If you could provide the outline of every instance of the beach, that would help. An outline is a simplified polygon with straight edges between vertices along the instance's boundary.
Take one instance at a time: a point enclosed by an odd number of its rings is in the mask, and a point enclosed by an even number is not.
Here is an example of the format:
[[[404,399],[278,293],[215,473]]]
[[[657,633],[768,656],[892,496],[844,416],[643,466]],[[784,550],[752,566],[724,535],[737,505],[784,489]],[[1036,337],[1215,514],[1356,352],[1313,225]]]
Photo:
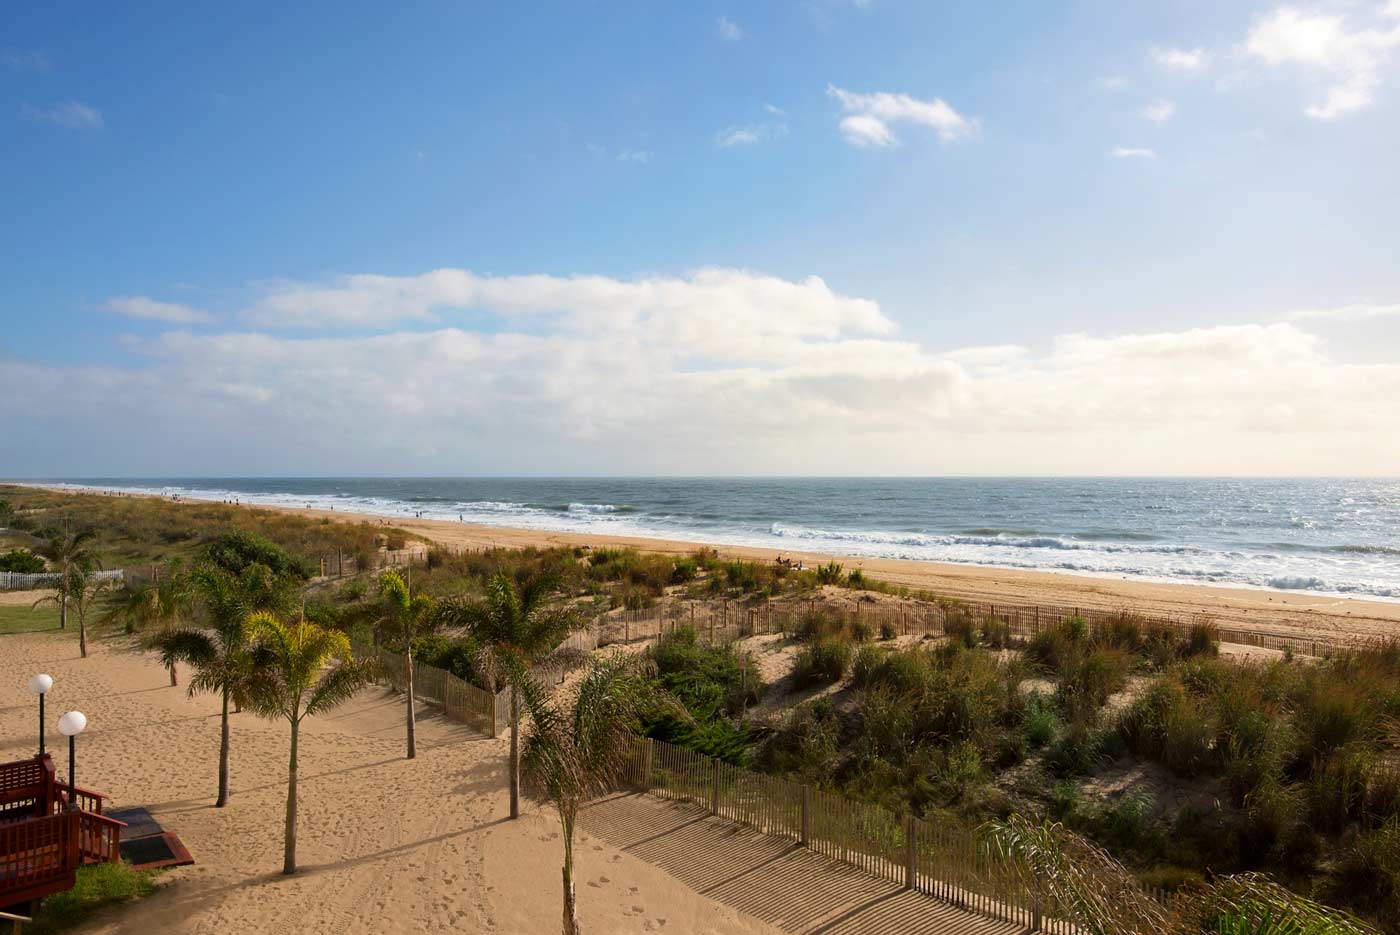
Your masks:
[[[49,712],[82,709],[90,724],[77,743],[77,784],[108,795],[107,810],[145,805],[165,828],[179,835],[196,862],[161,874],[156,894],[98,916],[87,933],[302,933],[326,935],[462,931],[531,934],[559,928],[561,849],[555,815],[534,808],[518,822],[506,821],[506,739],[489,740],[423,706],[419,715],[417,759],[404,760],[403,697],[373,686],[326,716],[309,718],[303,727],[300,769],[299,873],[287,878],[280,873],[287,762],[287,725],[236,713],[232,723],[232,798],[225,809],[213,809],[219,726],[217,698],[187,696],[185,686],[173,687],[156,659],[118,642],[94,641],[87,659],[78,658],[76,633],[47,632],[4,636],[5,677],[0,693],[0,761],[35,753],[34,701],[23,678],[40,670],[54,676]],[[589,931],[603,933],[684,932],[763,935],[777,930],[728,906],[713,901],[648,863],[584,833],[575,845],[580,914]],[[47,745],[65,776],[68,757],[55,731]]]
[[[1221,624],[1283,635],[1374,638],[1400,636],[1400,602],[1369,600],[1272,589],[1185,584],[895,559],[884,559],[724,545],[703,545],[687,541],[507,528],[438,520],[384,517],[333,510],[286,508],[303,515],[342,521],[387,523],[450,549],[546,547],[617,546],[673,554],[689,554],[702,547],[716,549],[721,556],[771,562],[780,556],[809,566],[833,560],[893,584],[961,600],[1028,605],[1036,604],[1181,617],[1207,617]]]

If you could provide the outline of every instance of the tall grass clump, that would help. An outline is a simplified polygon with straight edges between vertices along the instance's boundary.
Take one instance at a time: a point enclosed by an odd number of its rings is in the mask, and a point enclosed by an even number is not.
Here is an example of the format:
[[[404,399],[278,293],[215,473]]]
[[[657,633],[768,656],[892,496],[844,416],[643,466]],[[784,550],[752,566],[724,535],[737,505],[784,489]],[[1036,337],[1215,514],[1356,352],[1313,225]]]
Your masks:
[[[794,662],[793,673],[793,685],[798,688],[831,684],[841,680],[846,675],[852,660],[852,649],[848,643],[832,637],[821,637],[800,649]]]

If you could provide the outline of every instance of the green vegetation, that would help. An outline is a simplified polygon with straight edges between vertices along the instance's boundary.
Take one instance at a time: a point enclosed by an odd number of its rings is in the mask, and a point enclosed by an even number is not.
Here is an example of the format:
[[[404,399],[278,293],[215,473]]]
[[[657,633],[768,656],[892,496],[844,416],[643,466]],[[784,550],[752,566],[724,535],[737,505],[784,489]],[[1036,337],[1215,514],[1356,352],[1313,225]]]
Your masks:
[[[147,896],[155,890],[154,871],[137,871],[125,862],[95,864],[79,868],[76,883],[72,889],[46,897],[32,923],[24,928],[25,935],[55,935],[78,927],[104,908]]]
[[[2,486],[0,492],[14,511],[7,523],[10,528],[34,537],[34,545],[48,538],[50,530],[78,525],[96,533],[90,547],[106,556],[108,567],[146,567],[165,564],[171,558],[189,558],[225,534],[251,533],[282,548],[303,573],[317,571],[322,559],[333,565],[338,554],[358,562],[361,568],[372,566],[375,553],[392,537],[402,540],[408,537],[402,530],[361,522],[338,522],[325,518],[309,518],[288,512],[195,501],[177,502],[148,497],[129,497],[42,490],[24,487]]]
[[[33,608],[27,605],[0,604],[0,635],[57,629],[59,625],[59,617],[57,609],[52,607],[43,607]]]
[[[0,553],[0,572],[11,572],[29,574],[43,573],[48,567],[42,557],[28,550],[16,548],[4,553]]]
[[[748,706],[757,702],[764,692],[764,685],[750,656],[740,653],[732,646],[709,647],[702,644],[694,628],[682,626],[664,636],[647,654],[656,671],[658,686],[681,703],[689,717],[666,711],[658,712],[643,725],[647,735],[740,765],[746,761],[751,731],[744,718]]]

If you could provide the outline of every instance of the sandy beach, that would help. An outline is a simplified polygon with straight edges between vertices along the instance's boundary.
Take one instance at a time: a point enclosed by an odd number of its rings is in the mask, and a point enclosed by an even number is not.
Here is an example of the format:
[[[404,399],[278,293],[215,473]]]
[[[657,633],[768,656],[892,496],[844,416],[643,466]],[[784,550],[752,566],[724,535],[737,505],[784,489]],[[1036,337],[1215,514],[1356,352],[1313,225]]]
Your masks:
[[[834,559],[888,582],[964,600],[1053,605],[1112,611],[1122,609],[1181,617],[1207,616],[1224,625],[1289,635],[1384,637],[1400,635],[1400,602],[1374,601],[1303,592],[1095,577],[983,566],[784,551],[782,555],[810,565]],[[342,521],[386,522],[451,549],[541,546],[628,546],[649,551],[686,555],[702,547],[700,543],[661,539],[583,534],[497,527],[412,518],[388,519],[374,515],[310,509],[292,509],[296,513]],[[770,549],[715,545],[720,555],[772,562],[780,553]]]
[[[83,710],[90,721],[78,744],[77,783],[109,795],[108,808],[145,806],[187,845],[197,863],[162,874],[155,895],[101,915],[86,933],[385,933],[458,932],[533,933],[558,930],[560,844],[553,814],[535,811],[516,823],[505,820],[505,740],[484,739],[425,708],[420,715],[418,759],[403,760],[402,698],[379,688],[367,689],[340,710],[307,722],[302,739],[300,857],[304,870],[293,877],[281,876],[281,818],[285,799],[287,726],[240,714],[232,720],[232,800],[225,809],[213,809],[219,725],[215,698],[187,698],[184,687],[172,688],[154,657],[105,642],[94,642],[89,659],[78,659],[76,634],[49,632],[0,637],[5,677],[0,683],[0,760],[22,758],[35,752],[34,700],[24,687],[27,675],[44,670],[55,678],[49,711]],[[591,932],[771,933],[777,929],[699,894],[660,869],[585,834],[576,847],[580,917]],[[62,772],[68,764],[57,732],[47,740]]]

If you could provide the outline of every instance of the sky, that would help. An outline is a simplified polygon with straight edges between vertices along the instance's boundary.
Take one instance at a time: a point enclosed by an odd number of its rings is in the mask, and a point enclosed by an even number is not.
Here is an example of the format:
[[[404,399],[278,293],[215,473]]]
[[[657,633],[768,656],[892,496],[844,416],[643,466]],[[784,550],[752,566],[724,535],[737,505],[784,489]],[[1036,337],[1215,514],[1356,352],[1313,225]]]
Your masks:
[[[1400,0],[935,3],[912,0],[787,0],[636,3],[5,4],[0,22],[0,476],[937,474],[1396,475],[1400,464]]]

